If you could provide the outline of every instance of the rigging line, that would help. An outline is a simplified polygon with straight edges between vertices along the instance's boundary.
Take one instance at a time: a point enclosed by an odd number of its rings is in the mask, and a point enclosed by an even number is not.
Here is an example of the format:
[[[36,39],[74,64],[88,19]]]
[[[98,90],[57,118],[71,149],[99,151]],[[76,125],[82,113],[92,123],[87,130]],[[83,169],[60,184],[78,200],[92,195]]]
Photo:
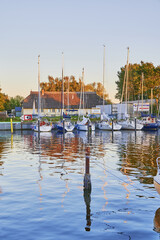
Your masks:
[[[107,170],[107,169],[99,164],[95,163],[96,165],[102,168],[102,169],[110,174],[120,180],[120,181],[130,185],[131,186],[135,189],[138,190],[142,191],[150,196],[150,194],[152,198],[153,197],[159,199],[160,199],[160,196],[157,196],[153,194],[152,195],[145,190],[140,188],[133,185],[129,182],[122,179],[116,175]]]

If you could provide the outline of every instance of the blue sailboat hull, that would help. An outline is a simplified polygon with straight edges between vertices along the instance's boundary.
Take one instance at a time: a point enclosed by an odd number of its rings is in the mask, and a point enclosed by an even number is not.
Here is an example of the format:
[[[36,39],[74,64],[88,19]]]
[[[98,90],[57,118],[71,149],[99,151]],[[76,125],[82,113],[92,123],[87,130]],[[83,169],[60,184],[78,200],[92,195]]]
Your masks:
[[[144,126],[142,130],[149,131],[154,131],[158,130],[158,124],[156,123],[147,123],[145,124],[144,125]]]

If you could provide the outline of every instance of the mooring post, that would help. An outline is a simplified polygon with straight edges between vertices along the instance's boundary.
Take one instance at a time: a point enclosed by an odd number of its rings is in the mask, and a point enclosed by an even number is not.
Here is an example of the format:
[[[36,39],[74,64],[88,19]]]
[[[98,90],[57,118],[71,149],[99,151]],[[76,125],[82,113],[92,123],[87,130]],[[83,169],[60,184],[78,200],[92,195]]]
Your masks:
[[[22,131],[22,119],[21,121],[21,133]]]
[[[86,154],[85,167],[84,184],[84,192],[83,190],[84,195],[84,199],[86,206],[86,225],[85,229],[86,231],[90,231],[91,221],[90,217],[91,215],[90,205],[91,199],[91,186],[90,169],[90,149],[88,145],[86,148]]]
[[[10,119],[11,127],[11,134],[13,134],[13,125],[12,118]]]
[[[90,149],[88,145],[86,148],[86,155],[85,168],[84,183],[84,188],[87,189],[91,189],[91,185],[90,172]]]
[[[112,133],[113,131],[113,117],[112,119]]]
[[[65,119],[63,119],[63,136],[65,133]]]
[[[38,117],[38,139],[40,139],[40,119]]]
[[[88,136],[89,134],[89,119],[87,123],[88,129]]]
[[[136,116],[135,118],[135,132],[136,130]]]

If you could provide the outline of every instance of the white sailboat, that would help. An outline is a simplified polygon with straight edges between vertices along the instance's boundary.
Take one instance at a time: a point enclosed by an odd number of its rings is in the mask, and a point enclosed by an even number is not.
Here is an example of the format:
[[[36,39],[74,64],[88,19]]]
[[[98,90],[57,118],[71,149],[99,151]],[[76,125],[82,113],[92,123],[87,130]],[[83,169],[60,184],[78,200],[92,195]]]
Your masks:
[[[104,88],[105,72],[105,46],[104,44],[104,48],[103,63],[103,113],[101,115],[101,121],[96,124],[96,127],[100,130],[104,130],[113,131],[111,130],[117,131],[121,129],[121,125],[118,124],[118,123],[111,121],[111,119],[107,116],[106,115],[104,111]],[[112,125],[113,123],[113,127]]]
[[[64,68],[64,59],[62,62],[62,93],[61,91],[62,96],[61,101],[62,101],[61,116],[62,119],[61,120],[57,125],[57,130],[60,132],[71,132],[73,131],[75,127],[71,122],[72,121],[64,121],[63,117],[64,113],[64,74],[63,76]],[[69,81],[68,83],[68,110],[69,108]],[[63,52],[62,54],[62,60],[63,58]]]
[[[92,123],[89,118],[84,116],[84,69],[83,67],[82,76],[82,80],[81,91],[80,102],[79,117],[80,118],[81,103],[82,101],[82,92],[83,94],[83,118],[80,122],[80,120],[78,120],[76,126],[77,130],[82,131],[89,131],[87,130],[95,131],[95,124]]]
[[[127,49],[127,62],[126,67],[124,81],[123,86],[123,90],[124,92],[124,88],[126,84],[125,101],[126,101],[125,104],[125,117],[126,119],[118,123],[122,126],[121,130],[142,130],[143,126],[143,124],[139,123],[135,118],[135,122],[134,120],[130,120],[129,118],[129,114],[127,113],[128,111],[128,90],[127,92],[128,88],[128,72],[129,56],[129,46]],[[122,104],[123,96],[123,92],[122,95],[121,102]]]
[[[33,130],[37,132],[50,132],[52,129],[52,125],[46,120],[41,120],[40,116],[41,114],[41,102],[40,87],[40,56],[38,56],[38,120],[34,126],[33,125]]]

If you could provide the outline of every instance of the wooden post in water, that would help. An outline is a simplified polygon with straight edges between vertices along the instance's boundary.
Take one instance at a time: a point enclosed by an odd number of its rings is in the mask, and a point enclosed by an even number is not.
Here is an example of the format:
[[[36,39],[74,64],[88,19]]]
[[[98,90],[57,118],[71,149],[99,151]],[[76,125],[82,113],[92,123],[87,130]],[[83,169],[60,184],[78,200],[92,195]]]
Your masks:
[[[84,183],[84,188],[87,189],[91,189],[91,185],[90,172],[90,149],[87,145],[86,150],[86,155],[85,168]]]
[[[40,119],[38,117],[38,139],[40,139]]]
[[[87,123],[88,129],[88,137],[89,135],[89,119]]]
[[[136,116],[135,118],[135,132],[136,130]]]
[[[22,119],[21,121],[21,133],[22,131]]]
[[[63,117],[63,136],[65,133],[65,119]]]
[[[91,199],[91,186],[90,169],[90,149],[88,145],[86,148],[86,156],[85,167],[84,184],[84,190],[83,195],[84,193],[84,199],[86,206],[86,225],[85,229],[86,231],[90,231],[91,221],[90,217],[91,215],[90,205]]]
[[[112,120],[112,144],[114,140],[113,139],[113,129],[114,131],[113,124],[113,117]]]

